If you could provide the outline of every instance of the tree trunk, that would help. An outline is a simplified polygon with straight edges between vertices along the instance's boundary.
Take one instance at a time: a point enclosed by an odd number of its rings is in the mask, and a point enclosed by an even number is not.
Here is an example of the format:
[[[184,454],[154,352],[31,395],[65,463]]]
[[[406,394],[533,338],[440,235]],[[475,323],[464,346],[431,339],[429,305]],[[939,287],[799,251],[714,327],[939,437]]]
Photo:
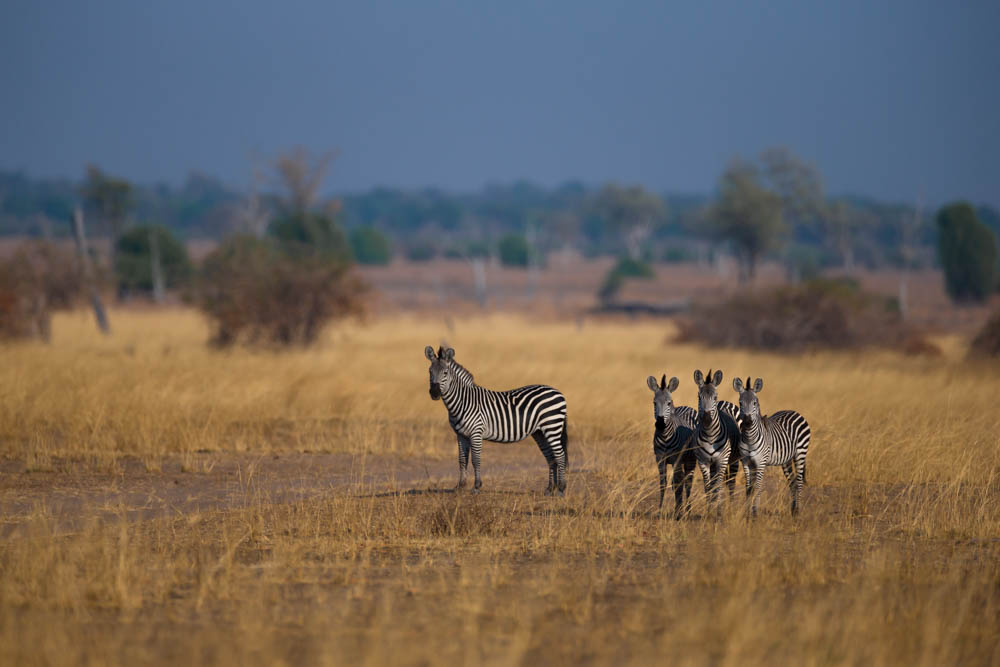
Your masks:
[[[78,255],[80,259],[85,281],[86,281],[94,314],[99,330],[106,335],[110,334],[110,326],[95,278],[86,242],[82,209],[78,205],[74,210],[73,218],[74,228],[74,234]]]
[[[478,257],[471,260],[473,271],[476,297],[481,307],[485,308],[487,305],[487,288],[485,262],[483,258]]]
[[[156,303],[163,303],[165,299],[165,283],[163,274],[157,235],[151,227],[148,234],[150,247],[152,287],[153,298]]]

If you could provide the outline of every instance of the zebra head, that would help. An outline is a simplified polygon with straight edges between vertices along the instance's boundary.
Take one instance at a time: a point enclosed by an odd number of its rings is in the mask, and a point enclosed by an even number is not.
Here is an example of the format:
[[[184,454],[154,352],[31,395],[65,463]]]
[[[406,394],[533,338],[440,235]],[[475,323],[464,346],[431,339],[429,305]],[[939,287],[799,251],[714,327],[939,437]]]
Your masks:
[[[751,378],[748,376],[745,386],[741,378],[735,378],[733,382],[734,389],[739,395],[740,412],[746,418],[753,420],[760,419],[760,410],[759,401],[757,395],[763,388],[763,380],[758,377],[751,388]]]
[[[429,370],[430,380],[430,397],[434,400],[438,400],[448,392],[454,373],[451,364],[455,354],[454,349],[441,346],[436,354],[432,346],[426,346],[425,355],[431,363]]]
[[[672,397],[672,392],[677,388],[679,383],[677,377],[672,377],[668,382],[664,373],[658,384],[655,377],[649,376],[647,380],[647,385],[654,394],[654,414],[657,429],[663,428],[667,421],[673,418],[674,408]]]
[[[707,417],[716,411],[718,402],[717,389],[723,378],[723,374],[721,370],[715,371],[714,376],[711,369],[705,377],[699,369],[694,372],[694,380],[699,388],[698,405],[699,417]]]

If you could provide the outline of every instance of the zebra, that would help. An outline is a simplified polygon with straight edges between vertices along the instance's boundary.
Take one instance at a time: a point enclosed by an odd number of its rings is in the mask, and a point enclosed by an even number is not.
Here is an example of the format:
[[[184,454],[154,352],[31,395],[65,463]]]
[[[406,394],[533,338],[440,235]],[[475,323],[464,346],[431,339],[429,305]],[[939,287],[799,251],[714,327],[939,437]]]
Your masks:
[[[740,409],[742,420],[739,446],[740,456],[745,471],[747,499],[752,516],[756,516],[758,500],[765,467],[781,465],[792,494],[791,512],[794,516],[799,510],[799,499],[806,475],[806,458],[811,436],[809,424],[798,412],[790,410],[780,411],[768,416],[761,416],[758,394],[763,389],[763,379],[757,378],[751,388],[749,376],[745,386],[740,378],[734,378],[733,387],[739,395]]]
[[[655,428],[653,440],[653,449],[659,473],[660,490],[659,507],[662,511],[667,479],[667,466],[671,465],[673,469],[671,483],[675,497],[674,518],[681,519],[682,509],[686,512],[689,506],[691,487],[696,461],[690,440],[697,424],[697,412],[692,408],[686,406],[674,407],[672,395],[680,383],[676,377],[672,377],[668,384],[665,373],[658,384],[655,377],[649,376],[646,383],[654,395],[654,408]]]
[[[431,346],[426,346],[425,354],[430,363],[430,395],[433,400],[442,400],[448,411],[450,425],[457,435],[459,452],[459,480],[457,488],[464,488],[470,451],[475,476],[474,492],[478,492],[482,485],[480,470],[482,441],[515,442],[532,435],[549,466],[549,481],[545,493],[550,496],[557,487],[560,495],[564,495],[566,486],[565,474],[568,461],[567,403],[561,391],[545,385],[531,385],[505,391],[493,391],[475,384],[473,375],[455,360],[455,349],[440,347],[436,354]]]
[[[717,370],[713,375],[711,369],[705,377],[700,370],[696,370],[693,378],[699,389],[698,400],[698,425],[692,437],[693,447],[705,486],[706,497],[710,506],[717,503],[719,488],[723,481],[728,485],[731,498],[735,488],[735,479],[739,464],[738,446],[739,442],[739,428],[733,416],[736,406],[727,402],[718,400],[717,389],[723,378],[722,370]]]

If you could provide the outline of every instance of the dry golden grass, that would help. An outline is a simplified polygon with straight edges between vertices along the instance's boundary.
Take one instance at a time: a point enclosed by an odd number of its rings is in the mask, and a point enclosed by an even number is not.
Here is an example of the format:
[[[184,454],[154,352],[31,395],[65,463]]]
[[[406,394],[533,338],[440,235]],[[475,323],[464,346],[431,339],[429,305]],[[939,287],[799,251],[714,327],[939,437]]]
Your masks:
[[[334,329],[317,348],[287,352],[211,351],[204,325],[188,310],[115,313],[113,339],[101,340],[84,313],[57,318],[52,345],[20,344],[0,348],[0,454],[27,467],[0,477],[0,502],[24,492],[24,480],[106,475],[129,485],[127,462],[136,458],[155,475],[178,462],[195,478],[205,460],[268,453],[294,458],[306,450],[359,462],[358,469],[386,465],[388,455],[454,471],[456,447],[440,404],[429,401],[423,347],[446,339],[482,383],[499,389],[536,381],[557,385],[570,401],[571,456],[567,498],[541,497],[547,471],[533,443],[485,446],[485,493],[452,494],[422,479],[377,485],[364,473],[317,496],[285,502],[265,477],[242,472],[232,480],[235,503],[135,521],[132,507],[82,506],[71,530],[36,488],[36,508],[27,514],[0,508],[0,664],[88,663],[343,664],[535,663],[540,662],[723,664],[1000,664],[1000,418],[995,407],[1000,367],[965,363],[963,342],[949,338],[944,360],[911,359],[888,352],[787,357],[669,345],[663,324],[526,322],[510,316],[480,317],[454,324],[402,316]],[[763,411],[795,407],[812,423],[813,437],[802,517],[791,519],[779,471],[769,471],[760,520],[747,525],[735,509],[719,520],[705,519],[699,479],[694,517],[682,523],[656,518],[649,373],[679,376],[678,403],[692,404],[691,371],[723,368],[727,388],[736,373],[764,377]],[[502,476],[496,450],[513,446],[533,467]]]

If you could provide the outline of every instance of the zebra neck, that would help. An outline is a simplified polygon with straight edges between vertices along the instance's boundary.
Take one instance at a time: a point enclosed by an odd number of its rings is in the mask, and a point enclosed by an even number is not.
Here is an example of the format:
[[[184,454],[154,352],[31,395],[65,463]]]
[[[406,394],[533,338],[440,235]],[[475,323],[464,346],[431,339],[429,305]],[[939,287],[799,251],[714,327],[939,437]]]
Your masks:
[[[707,418],[703,424],[703,432],[708,436],[714,438],[721,432],[721,420],[718,407],[707,414]]]
[[[451,383],[447,392],[442,393],[442,400],[450,414],[456,414],[459,408],[468,402],[468,398],[472,393],[476,386],[469,375],[470,379]],[[463,377],[457,374],[456,379]]]
[[[657,433],[662,439],[667,440],[671,439],[675,434],[677,429],[675,420],[673,418],[669,419],[657,420],[662,421],[662,425],[657,424]]]
[[[757,415],[756,417],[752,417],[743,421],[742,434],[745,441],[749,443],[754,444],[761,442],[763,438],[763,423],[761,415]]]

